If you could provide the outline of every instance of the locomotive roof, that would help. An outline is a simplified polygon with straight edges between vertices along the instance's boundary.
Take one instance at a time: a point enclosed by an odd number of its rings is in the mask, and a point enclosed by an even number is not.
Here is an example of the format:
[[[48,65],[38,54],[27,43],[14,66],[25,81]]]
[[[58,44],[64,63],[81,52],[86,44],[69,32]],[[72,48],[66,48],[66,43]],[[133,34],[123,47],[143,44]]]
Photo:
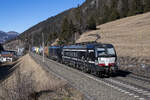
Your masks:
[[[105,44],[95,43],[97,44],[93,44],[79,45],[74,45],[64,46],[63,49],[92,49],[96,47],[109,48],[113,48],[113,45],[111,44]]]
[[[57,49],[62,47],[59,46],[51,46],[48,48],[53,49]]]

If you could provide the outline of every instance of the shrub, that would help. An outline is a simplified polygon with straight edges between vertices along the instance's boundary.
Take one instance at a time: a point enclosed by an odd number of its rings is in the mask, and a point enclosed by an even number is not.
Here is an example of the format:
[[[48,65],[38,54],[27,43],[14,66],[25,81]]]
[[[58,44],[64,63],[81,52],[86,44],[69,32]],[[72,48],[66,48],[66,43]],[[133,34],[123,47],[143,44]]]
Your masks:
[[[35,98],[30,95],[34,93],[35,93],[35,88],[33,84],[34,82],[35,81],[31,79],[32,73],[28,74],[22,74],[18,69],[15,74],[16,78],[16,79],[17,80],[12,83],[6,83],[1,87],[3,87],[3,91],[4,93],[1,98],[5,98],[5,100],[35,100]],[[10,85],[12,86],[9,86]]]

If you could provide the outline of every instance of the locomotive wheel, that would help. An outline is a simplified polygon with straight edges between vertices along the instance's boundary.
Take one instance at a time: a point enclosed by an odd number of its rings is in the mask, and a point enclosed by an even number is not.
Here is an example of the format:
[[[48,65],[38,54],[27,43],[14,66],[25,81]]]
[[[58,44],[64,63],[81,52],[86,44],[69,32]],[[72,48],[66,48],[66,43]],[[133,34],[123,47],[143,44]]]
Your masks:
[[[75,62],[73,65],[73,68],[77,67],[76,66]]]
[[[111,76],[110,73],[107,73],[106,76],[106,78],[109,78]]]
[[[102,72],[98,72],[98,76],[101,78],[104,78],[104,74]]]
[[[91,71],[88,67],[87,69],[88,71],[86,72],[90,74],[91,72]]]
[[[65,64],[64,60],[63,62],[62,60],[62,64]]]
[[[61,59],[60,63],[63,64],[63,61]]]
[[[85,69],[85,73],[89,73],[87,72],[89,71],[86,65]]]
[[[88,66],[87,68],[87,73],[90,74],[92,73],[92,71]]]
[[[110,68],[107,73],[107,77],[109,78],[112,74],[112,70]]]
[[[81,69],[82,72],[84,72],[84,66],[82,66]]]
[[[89,70],[87,63],[85,66],[85,71],[86,73],[90,73],[90,68]]]
[[[110,72],[108,72],[107,76],[110,77],[112,73]]]
[[[77,65],[76,63],[76,69],[79,69],[80,68],[78,63]]]
[[[83,68],[83,72],[85,72],[86,74],[87,70],[87,68],[84,64]]]
[[[92,69],[91,72],[92,75],[96,76],[100,73],[98,72],[94,69]]]

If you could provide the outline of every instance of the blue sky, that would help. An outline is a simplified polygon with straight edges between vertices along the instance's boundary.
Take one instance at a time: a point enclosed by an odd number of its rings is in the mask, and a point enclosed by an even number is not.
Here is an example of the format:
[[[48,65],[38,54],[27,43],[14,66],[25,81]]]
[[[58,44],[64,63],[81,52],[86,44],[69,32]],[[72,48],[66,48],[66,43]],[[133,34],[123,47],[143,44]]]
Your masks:
[[[20,33],[24,31],[34,25],[52,16],[54,16],[63,11],[73,7],[77,7],[78,4],[82,4],[85,0],[0,0],[0,30],[7,32],[10,31],[16,31]]]

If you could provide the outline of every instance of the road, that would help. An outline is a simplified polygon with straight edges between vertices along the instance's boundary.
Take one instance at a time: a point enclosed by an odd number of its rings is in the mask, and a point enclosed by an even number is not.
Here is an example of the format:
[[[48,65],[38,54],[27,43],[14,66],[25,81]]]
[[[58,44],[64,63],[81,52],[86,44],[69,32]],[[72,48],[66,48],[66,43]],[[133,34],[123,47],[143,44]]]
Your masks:
[[[150,90],[149,83],[141,80],[136,80],[135,78],[131,79],[131,77],[117,77],[102,79],[99,78],[82,72],[64,65],[58,63],[49,59],[45,58],[45,62],[43,64],[42,59],[42,57],[38,55],[32,54],[32,55],[36,62],[37,62],[43,66],[48,72],[52,73],[56,76],[68,81],[72,86],[79,90],[85,95],[86,99],[93,100],[149,100],[150,98]],[[144,87],[143,83],[146,84]]]

